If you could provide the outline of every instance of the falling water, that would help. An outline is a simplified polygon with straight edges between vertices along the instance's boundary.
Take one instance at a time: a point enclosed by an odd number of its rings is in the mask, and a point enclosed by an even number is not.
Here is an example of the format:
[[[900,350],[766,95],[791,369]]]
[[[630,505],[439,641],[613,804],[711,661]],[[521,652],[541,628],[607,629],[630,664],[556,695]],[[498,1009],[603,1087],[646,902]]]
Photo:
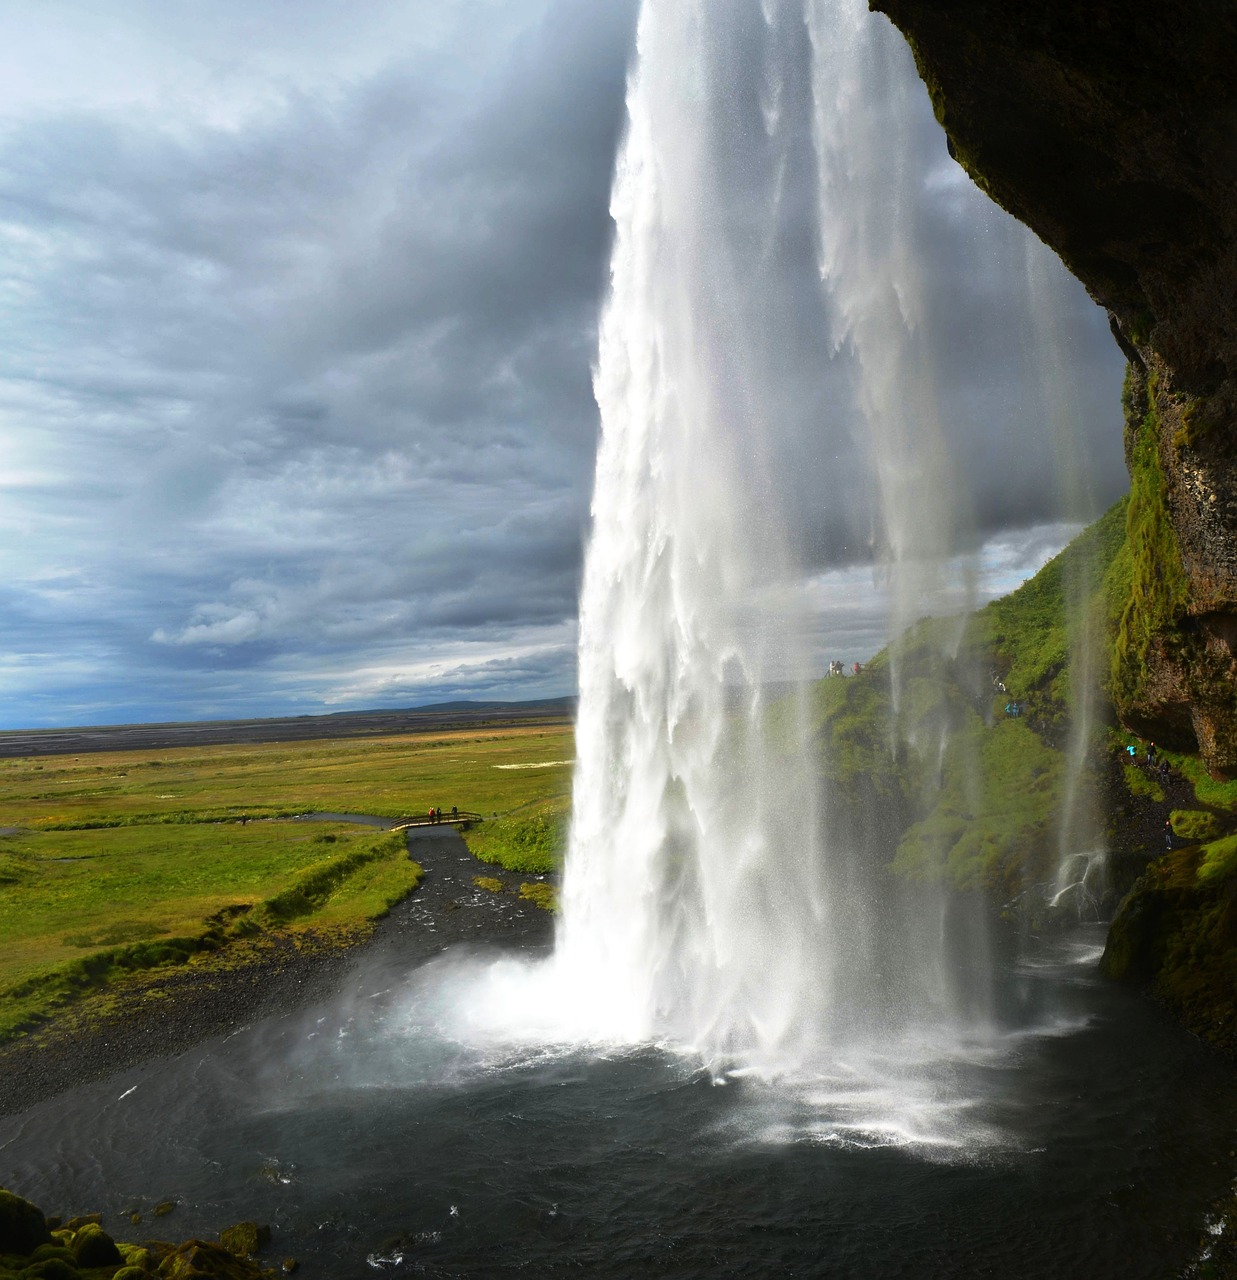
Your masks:
[[[580,614],[578,756],[557,965],[602,1013],[603,1030],[627,1040],[667,1039],[694,1048],[715,1066],[737,1062],[779,1072],[804,1061],[828,1020],[831,961],[814,773],[802,739],[802,705],[794,690],[807,665],[795,652],[794,568],[765,489],[763,408],[751,375],[752,242],[723,217],[727,204],[709,110],[710,80],[725,72],[712,62],[703,3],[644,6],[638,30],[638,60],[628,92],[629,124],[613,192],[612,292],[602,320],[595,388],[603,424]]]
[[[846,433],[871,466],[871,542],[890,574],[893,631],[912,621],[949,587],[955,607],[966,589],[944,579],[968,519],[948,454],[926,229],[921,213],[923,172],[906,120],[924,121],[923,93],[896,32],[854,0],[744,3],[645,1],[627,98],[628,124],[611,195],[615,234],[594,385],[602,423],[580,613],[577,757],[562,916],[543,1005],[556,1011],[549,1037],[667,1046],[694,1054],[719,1077],[738,1070],[818,1080],[865,1062],[868,1079],[914,1058],[938,1060],[993,1035],[988,935],[978,902],[892,877],[880,813],[849,828],[829,811],[808,697],[812,628],[806,609],[804,548],[788,535],[808,439]],[[812,363],[828,368],[814,393],[811,432],[796,426],[787,380]],[[822,460],[817,506],[847,501],[846,461]],[[909,743],[920,754],[944,754],[946,727],[933,740]],[[898,745],[899,674],[894,666],[891,750]],[[803,270],[814,241],[820,277]]]
[[[897,636],[927,611],[932,596],[943,588],[942,569],[953,549],[964,495],[958,492],[946,442],[936,370],[939,366],[932,317],[928,314],[925,275],[931,254],[923,221],[922,174],[909,162],[917,118],[923,107],[923,91],[915,76],[904,74],[910,53],[890,24],[873,17],[859,0],[807,0],[806,13],[814,60],[814,133],[820,177],[819,237],[821,278],[829,298],[835,348],[848,348],[857,376],[858,426],[877,482],[879,509],[873,524],[873,550],[890,575],[890,636]],[[895,660],[892,673],[895,714],[900,702],[900,672]]]
[[[943,897],[920,888],[912,901],[896,903],[863,841],[824,831],[801,685],[806,672],[797,564],[780,525],[767,445],[779,432],[766,400],[771,378],[764,281],[793,143],[781,132],[786,86],[769,60],[757,105],[769,143],[764,184],[727,169],[727,58],[752,35],[750,10],[703,1],[643,6],[612,205],[616,233],[594,385],[602,424],[580,616],[580,702],[572,824],[555,969],[596,1036],[690,1046],[716,1069],[740,1066],[780,1076],[829,1061],[844,1044],[943,1021],[960,1008],[946,954],[957,947]],[[893,165],[864,122],[879,97],[895,35],[888,29],[870,46],[870,20],[857,4],[837,0],[806,12],[815,145],[824,192],[813,208],[826,252],[821,308],[838,316],[837,339],[855,352],[864,427],[882,501],[879,538],[895,580],[895,626],[910,620],[949,548],[951,500],[932,375],[931,343],[917,290],[916,247],[900,225],[896,138],[901,101],[885,105],[875,127],[894,130]],[[765,3],[761,36],[774,39],[783,10]],[[841,175],[841,156],[867,168]]]
[[[1090,765],[1096,732],[1101,620],[1095,599],[1099,584],[1094,556],[1075,546],[1062,567],[1070,653],[1070,721],[1066,751],[1065,787],[1058,826],[1058,856],[1048,906],[1077,918],[1098,919],[1108,887],[1106,847],[1093,790],[1094,782]],[[1069,336],[1062,319],[1068,312],[1060,293],[1060,276],[1053,256],[1043,245],[1027,240],[1027,296],[1032,322],[1032,348],[1037,354],[1044,415],[1050,427],[1065,512],[1078,521],[1095,518],[1095,503],[1085,480],[1088,470],[1079,451],[1086,434],[1079,429],[1085,399],[1069,349]]]

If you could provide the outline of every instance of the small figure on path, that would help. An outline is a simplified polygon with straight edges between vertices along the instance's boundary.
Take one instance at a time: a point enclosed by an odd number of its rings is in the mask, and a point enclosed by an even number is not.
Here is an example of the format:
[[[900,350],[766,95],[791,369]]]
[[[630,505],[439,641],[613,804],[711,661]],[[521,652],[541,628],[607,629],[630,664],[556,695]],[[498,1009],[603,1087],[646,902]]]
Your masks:
[[[1170,817],[1165,823],[1165,845],[1166,849],[1171,851],[1173,847],[1174,834]]]

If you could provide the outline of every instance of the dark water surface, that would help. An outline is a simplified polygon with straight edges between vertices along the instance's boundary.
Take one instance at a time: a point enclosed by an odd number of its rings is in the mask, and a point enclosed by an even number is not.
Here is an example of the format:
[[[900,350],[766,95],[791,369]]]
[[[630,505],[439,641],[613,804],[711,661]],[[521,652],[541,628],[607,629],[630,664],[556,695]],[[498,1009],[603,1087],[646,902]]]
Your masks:
[[[305,1276],[449,1276],[1162,1277],[1178,1275],[1197,1253],[1209,1205],[1232,1177],[1237,1097],[1232,1072],[1137,999],[1096,979],[1094,933],[1048,943],[1002,975],[1003,991],[1021,1018],[986,1045],[879,1083],[778,1089],[743,1078],[718,1087],[689,1062],[654,1047],[599,1056],[568,1049],[478,1047],[445,1029],[471,989],[455,953],[408,973],[397,952],[378,957],[338,1001],[133,1070],[0,1121],[0,1180],[50,1210],[100,1211],[119,1237],[211,1235],[237,1219],[269,1220],[276,1234],[270,1257],[297,1256]],[[173,1216],[156,1222],[149,1209],[164,1198],[180,1202]],[[126,1215],[142,1209],[144,1226],[130,1229]]]

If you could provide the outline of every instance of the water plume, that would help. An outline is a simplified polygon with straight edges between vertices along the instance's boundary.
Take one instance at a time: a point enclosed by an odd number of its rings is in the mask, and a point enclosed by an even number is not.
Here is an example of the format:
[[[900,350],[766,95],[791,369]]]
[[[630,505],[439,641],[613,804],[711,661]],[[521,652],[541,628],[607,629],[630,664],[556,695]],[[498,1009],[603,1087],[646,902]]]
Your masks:
[[[752,365],[758,291],[752,290],[750,230],[731,217],[711,111],[719,67],[703,4],[645,5],[638,30],[638,58],[628,92],[629,125],[618,166],[611,211],[616,225],[610,297],[602,319],[595,384],[602,425],[580,615],[580,702],[572,822],[555,967],[625,1040],[672,1039],[718,1065],[739,1061],[778,1070],[805,1058],[828,1013],[831,970],[814,773],[802,740],[802,708],[793,686],[806,675],[806,657],[794,653],[795,568],[775,518],[765,475],[766,411]]]

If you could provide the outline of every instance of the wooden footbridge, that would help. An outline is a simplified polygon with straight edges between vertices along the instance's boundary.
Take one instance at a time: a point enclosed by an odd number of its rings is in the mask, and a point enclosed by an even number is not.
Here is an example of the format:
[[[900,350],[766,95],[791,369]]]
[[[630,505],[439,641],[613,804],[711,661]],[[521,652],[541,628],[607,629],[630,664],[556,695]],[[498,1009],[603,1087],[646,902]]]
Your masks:
[[[415,828],[434,826],[451,826],[460,830],[465,829],[474,823],[482,820],[482,814],[461,810],[454,810],[414,815],[400,820],[390,829],[394,831],[403,831]]]

